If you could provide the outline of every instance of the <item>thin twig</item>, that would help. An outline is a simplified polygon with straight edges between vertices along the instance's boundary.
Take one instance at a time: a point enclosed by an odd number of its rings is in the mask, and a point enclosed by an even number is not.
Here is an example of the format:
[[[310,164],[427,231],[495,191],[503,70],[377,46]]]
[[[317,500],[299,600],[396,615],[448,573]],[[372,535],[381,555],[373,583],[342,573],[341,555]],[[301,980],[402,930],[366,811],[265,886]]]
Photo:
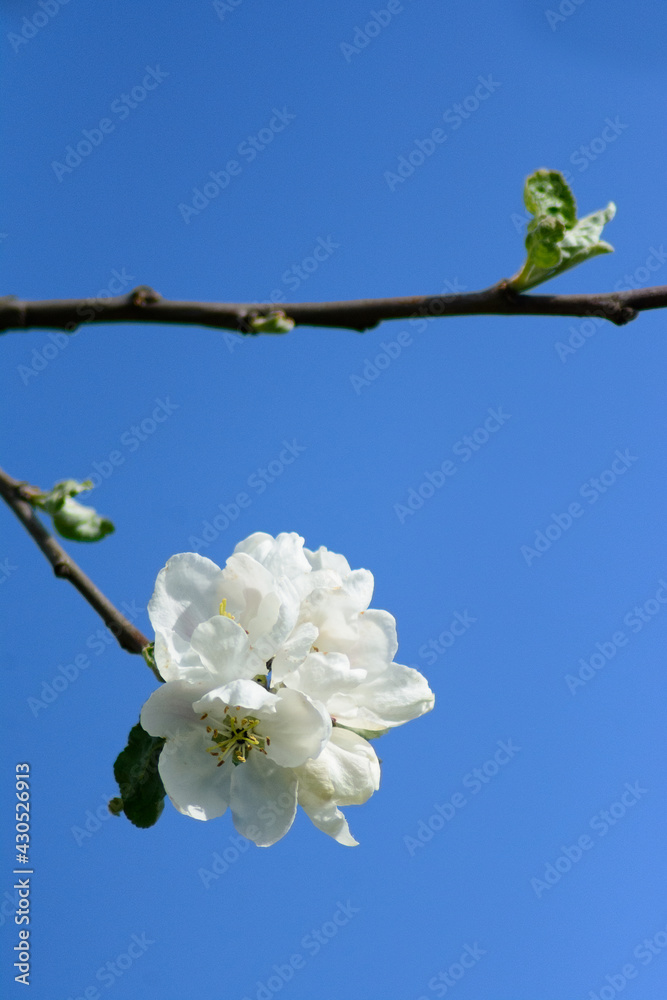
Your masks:
[[[35,493],[35,488],[19,482],[0,469],[0,494],[35,541],[52,566],[55,576],[70,581],[102,619],[123,649],[131,653],[140,653],[149,643],[149,639],[140,632],[105,596],[71,558],[58,542],[45,528],[26,499]]]
[[[140,286],[126,295],[105,299],[85,299],[21,301],[11,295],[0,299],[0,332],[38,328],[58,329],[72,333],[82,324],[125,322],[195,325],[252,334],[252,320],[281,310],[298,325],[351,329],[362,332],[385,320],[402,319],[417,315],[427,316],[504,315],[598,316],[620,326],[634,319],[639,311],[667,307],[667,285],[611,293],[564,295],[518,295],[505,279],[490,288],[478,292],[315,303],[282,303],[278,304],[194,302],[168,301],[147,286]]]

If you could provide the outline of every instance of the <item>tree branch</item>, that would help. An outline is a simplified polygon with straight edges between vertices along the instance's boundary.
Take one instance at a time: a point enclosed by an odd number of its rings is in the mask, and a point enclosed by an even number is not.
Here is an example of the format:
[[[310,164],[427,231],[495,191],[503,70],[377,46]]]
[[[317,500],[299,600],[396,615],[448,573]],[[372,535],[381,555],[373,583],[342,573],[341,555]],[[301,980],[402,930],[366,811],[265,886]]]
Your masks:
[[[280,310],[300,325],[349,329],[363,332],[386,320],[401,319],[417,315],[428,316],[501,315],[599,316],[621,326],[633,319],[640,311],[667,307],[667,286],[608,293],[565,295],[522,295],[515,292],[506,279],[489,288],[478,292],[430,296],[417,296],[332,302],[263,304],[250,303],[183,302],[166,300],[148,286],[140,286],[126,295],[105,299],[86,299],[21,301],[11,295],[0,299],[0,332],[38,328],[58,329],[72,333],[82,324],[123,322],[195,325],[253,334],[252,320]]]
[[[81,594],[102,619],[123,649],[131,653],[141,653],[150,641],[123,616],[70,557],[55,538],[49,534],[26,499],[35,493],[35,488],[15,480],[0,468],[0,494],[24,526],[53,567],[54,573],[57,577],[68,580]]]

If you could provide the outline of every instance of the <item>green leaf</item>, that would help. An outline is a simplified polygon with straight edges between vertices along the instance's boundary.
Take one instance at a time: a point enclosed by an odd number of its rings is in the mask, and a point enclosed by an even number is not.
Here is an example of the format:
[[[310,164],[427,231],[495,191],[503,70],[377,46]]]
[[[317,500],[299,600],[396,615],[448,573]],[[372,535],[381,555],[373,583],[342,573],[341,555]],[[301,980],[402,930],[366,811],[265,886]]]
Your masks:
[[[94,508],[82,505],[70,497],[66,497],[60,509],[52,515],[53,524],[60,535],[70,540],[85,542],[94,542],[100,540],[115,530],[113,523],[109,520],[97,514]]]
[[[32,505],[46,511],[53,519],[54,528],[61,536],[73,541],[91,542],[98,541],[115,530],[113,522],[97,514],[94,508],[82,505],[71,498],[93,488],[93,483],[88,480],[81,482],[72,479],[68,479],[55,484],[51,490],[44,493],[36,493],[28,500]]]
[[[295,325],[295,321],[288,316],[281,309],[264,316],[257,316],[250,319],[249,325],[252,333],[258,333],[273,334],[286,333],[291,331]]]
[[[68,479],[55,484],[51,490],[45,493],[38,494],[32,498],[31,503],[35,506],[39,507],[51,515],[57,513],[63,506],[67,498],[75,496],[82,492],[86,492],[94,487],[90,480],[80,482],[72,479]]]
[[[114,764],[114,775],[119,785],[121,799],[112,799],[114,807],[112,811],[117,815],[122,811],[133,824],[142,828],[148,828],[156,823],[163,809],[165,792],[158,770],[158,760],[166,739],[159,737],[151,737],[138,722],[130,731],[127,746],[119,755]]]
[[[524,190],[524,200],[526,207],[530,213],[537,217],[561,217],[566,227],[571,228],[576,222],[576,203],[573,195],[562,174],[557,171],[549,171],[542,168],[527,178]]]
[[[521,270],[508,283],[518,291],[525,291],[564,272],[568,269],[601,254],[614,251],[611,245],[599,239],[605,224],[613,219],[616,209],[611,201],[607,207],[577,221],[575,199],[563,176],[557,171],[541,169],[527,178],[524,191],[524,201],[528,211],[535,217],[528,223],[526,241],[527,258]]]

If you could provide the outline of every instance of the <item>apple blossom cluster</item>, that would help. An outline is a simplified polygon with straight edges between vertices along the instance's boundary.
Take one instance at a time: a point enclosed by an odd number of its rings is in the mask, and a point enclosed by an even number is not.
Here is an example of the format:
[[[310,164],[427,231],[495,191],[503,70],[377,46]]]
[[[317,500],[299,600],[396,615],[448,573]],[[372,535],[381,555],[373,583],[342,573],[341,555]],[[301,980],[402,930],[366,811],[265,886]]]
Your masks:
[[[304,539],[294,533],[256,533],[237,545],[224,569],[197,553],[175,554],[159,573],[148,610],[155,633],[155,663],[164,682],[142,707],[141,724],[150,735],[166,739],[159,758],[159,772],[167,793],[179,812],[203,821],[217,817],[230,808],[237,831],[260,846],[270,846],[288,833],[300,804],[315,826],[346,846],[356,845],[340,807],[364,803],[379,786],[380,764],[369,740],[432,709],[435,698],[419,671],[392,661],[397,649],[395,619],[386,611],[369,609],[374,581],[369,570],[351,570],[346,558],[322,547],[314,552],[304,547]]]

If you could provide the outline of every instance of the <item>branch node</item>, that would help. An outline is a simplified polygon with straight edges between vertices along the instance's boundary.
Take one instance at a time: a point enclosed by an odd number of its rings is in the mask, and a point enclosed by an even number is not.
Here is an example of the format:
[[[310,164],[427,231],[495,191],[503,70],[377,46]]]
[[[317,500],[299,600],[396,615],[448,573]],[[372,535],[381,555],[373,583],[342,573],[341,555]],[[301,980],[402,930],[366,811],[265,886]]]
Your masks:
[[[53,564],[53,572],[56,577],[66,579],[71,576],[70,566],[68,562],[61,560]]]
[[[132,290],[129,294],[130,300],[133,305],[140,307],[157,303],[162,300],[162,296],[156,291],[149,286],[141,285]]]
[[[512,284],[510,279],[501,279],[497,284],[490,289],[490,291],[496,291],[502,300],[513,307],[520,298],[520,294]]]
[[[617,295],[612,294],[605,297],[601,303],[600,308],[588,314],[595,315],[606,319],[612,323],[619,326],[624,325],[635,319],[638,314],[638,310],[627,304]]]
[[[632,307],[625,305],[621,305],[612,318],[612,320],[617,326],[625,325],[635,319],[638,315],[638,310]]]
[[[0,332],[5,332],[8,330],[17,328],[22,329],[27,327],[27,315],[26,304],[14,295],[0,296],[0,309],[10,309],[14,314],[10,320],[10,324],[5,326],[0,327]]]
[[[252,327],[252,321],[263,314],[257,310],[239,310],[237,314],[238,318],[238,332],[245,336],[257,336],[259,332]]]
[[[30,484],[26,481],[21,481],[16,483],[14,490],[16,496],[33,506],[33,502],[35,498],[41,495],[42,491],[37,487]]]

